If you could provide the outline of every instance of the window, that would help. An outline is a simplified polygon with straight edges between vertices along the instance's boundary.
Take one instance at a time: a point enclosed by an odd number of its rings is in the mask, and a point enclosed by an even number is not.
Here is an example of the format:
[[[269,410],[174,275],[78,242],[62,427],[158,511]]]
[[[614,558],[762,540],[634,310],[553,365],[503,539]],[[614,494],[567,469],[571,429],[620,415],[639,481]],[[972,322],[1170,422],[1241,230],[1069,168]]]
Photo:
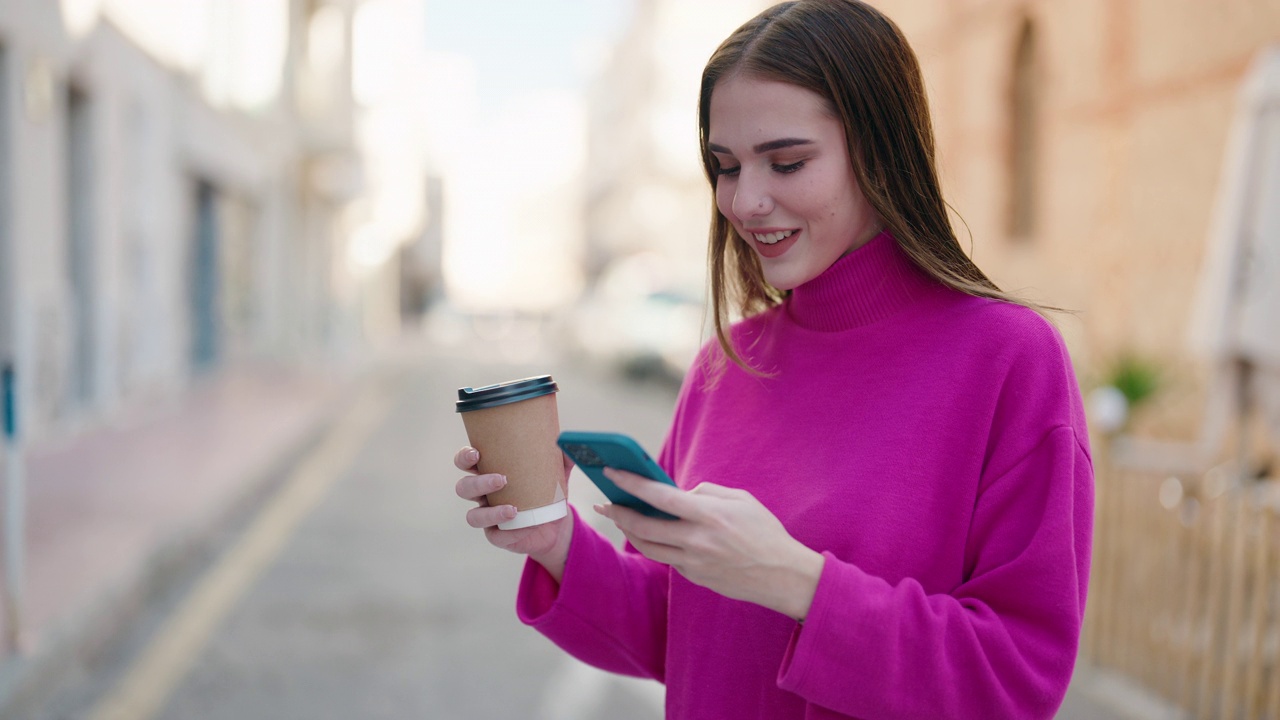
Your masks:
[[[1010,237],[1017,241],[1027,241],[1034,237],[1038,219],[1037,195],[1039,170],[1038,139],[1040,107],[1040,81],[1038,41],[1035,27],[1029,19],[1024,19],[1018,34],[1014,52],[1010,91],[1010,127],[1008,138],[1009,175],[1010,181],[1007,222],[1007,230]]]

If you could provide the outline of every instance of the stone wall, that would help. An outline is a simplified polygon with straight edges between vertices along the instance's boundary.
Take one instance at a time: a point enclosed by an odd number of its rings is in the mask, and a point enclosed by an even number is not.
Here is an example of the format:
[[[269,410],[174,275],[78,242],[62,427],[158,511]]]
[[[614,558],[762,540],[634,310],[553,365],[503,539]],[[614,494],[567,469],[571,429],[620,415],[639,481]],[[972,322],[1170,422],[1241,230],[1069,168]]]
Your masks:
[[[1259,50],[1280,39],[1280,0],[884,0],[875,3],[904,29],[922,61],[934,114],[944,185],[958,216],[962,243],[972,231],[974,258],[1005,288],[1037,301],[1077,311],[1059,320],[1084,378],[1092,378],[1123,352],[1139,353],[1174,369],[1194,365],[1185,339],[1228,135],[1242,78]],[[1008,219],[1014,172],[1010,146],[1013,119],[1011,95],[1019,36],[1028,23],[1034,35],[1035,168],[1034,185],[1035,230],[1025,237],[1012,237]]]

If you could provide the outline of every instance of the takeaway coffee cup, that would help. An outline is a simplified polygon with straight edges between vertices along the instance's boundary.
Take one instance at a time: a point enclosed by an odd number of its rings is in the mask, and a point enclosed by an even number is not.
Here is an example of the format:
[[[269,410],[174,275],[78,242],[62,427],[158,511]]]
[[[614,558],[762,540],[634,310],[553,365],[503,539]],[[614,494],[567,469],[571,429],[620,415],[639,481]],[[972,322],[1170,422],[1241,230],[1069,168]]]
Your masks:
[[[500,473],[509,480],[505,487],[487,496],[490,505],[514,505],[518,512],[514,519],[498,524],[500,529],[509,530],[542,524],[564,517],[568,511],[562,453],[556,442],[559,426],[555,393],[559,389],[549,374],[476,388],[459,388],[456,411],[461,414],[470,444],[480,452],[479,473]]]

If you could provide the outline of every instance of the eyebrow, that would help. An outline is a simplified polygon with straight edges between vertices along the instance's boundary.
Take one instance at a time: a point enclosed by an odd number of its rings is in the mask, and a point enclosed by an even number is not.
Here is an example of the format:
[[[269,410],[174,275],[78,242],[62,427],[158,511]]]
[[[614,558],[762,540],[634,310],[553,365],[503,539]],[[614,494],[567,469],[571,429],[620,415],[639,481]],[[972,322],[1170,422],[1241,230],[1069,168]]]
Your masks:
[[[755,145],[752,149],[754,153],[759,154],[789,147],[813,144],[811,140],[799,138],[782,138]],[[713,143],[709,143],[708,148],[711,152],[732,155],[732,152],[728,148]]]

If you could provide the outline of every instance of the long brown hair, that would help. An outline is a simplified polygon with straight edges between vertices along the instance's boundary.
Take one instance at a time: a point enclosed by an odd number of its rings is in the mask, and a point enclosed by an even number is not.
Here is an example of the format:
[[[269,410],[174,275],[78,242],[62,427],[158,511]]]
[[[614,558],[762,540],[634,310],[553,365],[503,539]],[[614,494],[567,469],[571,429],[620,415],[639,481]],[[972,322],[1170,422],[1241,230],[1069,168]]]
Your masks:
[[[799,0],[770,7],[732,33],[712,55],[703,72],[699,104],[699,133],[703,166],[714,195],[718,177],[718,161],[708,149],[711,95],[720,79],[739,74],[792,84],[822,95],[844,127],[855,176],[863,194],[904,251],[918,267],[943,284],[967,294],[1029,305],[1001,291],[964,253],[953,230],[936,171],[934,139],[923,80],[917,58],[897,26],[877,10],[859,0]],[[757,256],[713,205],[709,239],[710,290],[716,335],[726,356],[751,373],[762,374],[745,363],[726,334],[731,299],[745,317],[780,304],[790,294],[767,284]],[[724,367],[722,357],[713,366]]]

